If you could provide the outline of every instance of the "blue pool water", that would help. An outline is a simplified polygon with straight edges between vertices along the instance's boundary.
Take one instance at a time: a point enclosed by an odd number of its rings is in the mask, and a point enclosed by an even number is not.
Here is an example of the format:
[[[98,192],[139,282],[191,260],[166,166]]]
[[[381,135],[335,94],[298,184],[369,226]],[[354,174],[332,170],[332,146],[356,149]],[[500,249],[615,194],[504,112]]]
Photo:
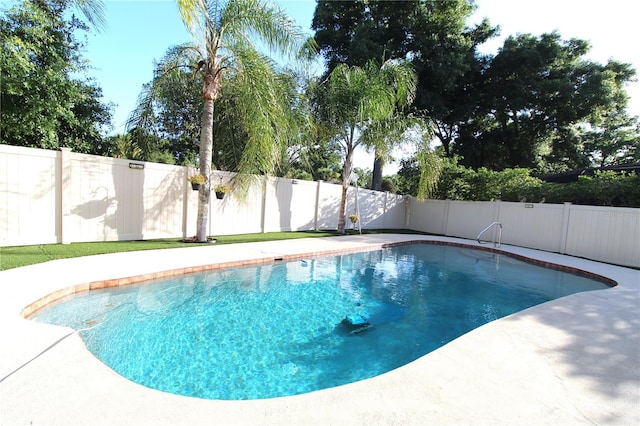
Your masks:
[[[298,394],[336,386],[372,377],[399,367],[490,321],[541,303],[576,292],[608,288],[605,284],[591,279],[526,263],[500,254],[451,246],[416,244],[368,252],[196,274],[144,284],[79,293],[49,305],[31,317],[39,321],[77,329],[92,353],[119,374],[142,385],[171,393],[211,399],[257,399]],[[356,335],[341,321],[348,315],[359,315],[367,319],[371,327]]]

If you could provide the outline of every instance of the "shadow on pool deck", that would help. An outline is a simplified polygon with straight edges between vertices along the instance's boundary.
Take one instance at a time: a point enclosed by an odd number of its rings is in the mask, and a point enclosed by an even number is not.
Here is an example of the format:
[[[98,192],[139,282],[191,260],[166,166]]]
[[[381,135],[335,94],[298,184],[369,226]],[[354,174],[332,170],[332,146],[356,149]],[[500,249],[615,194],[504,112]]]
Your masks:
[[[538,325],[535,330],[523,329],[521,335],[533,341],[543,341],[548,350],[543,355],[558,365],[559,373],[572,377],[574,381],[582,383],[590,388],[591,392],[605,396],[612,401],[612,406],[602,407],[603,411],[611,410],[613,417],[604,422],[615,422],[616,401],[623,401],[631,397],[640,398],[640,390],[640,300],[637,290],[616,288],[603,291],[587,292],[578,294],[547,303],[543,310],[525,311],[509,320],[515,322],[526,320],[532,320]]]

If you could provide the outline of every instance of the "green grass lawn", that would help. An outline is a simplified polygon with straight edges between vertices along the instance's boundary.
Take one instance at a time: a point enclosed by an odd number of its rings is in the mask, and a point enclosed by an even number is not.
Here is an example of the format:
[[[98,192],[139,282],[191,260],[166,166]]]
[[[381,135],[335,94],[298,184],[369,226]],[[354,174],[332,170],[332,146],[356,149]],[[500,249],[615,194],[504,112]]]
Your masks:
[[[4,270],[58,259],[119,252],[187,247],[198,245],[197,243],[186,243],[180,238],[166,239],[134,241],[95,242],[81,243],[20,246],[0,247],[0,270]],[[269,241],[302,238],[336,236],[336,232],[320,231],[308,231],[304,232],[284,232],[251,234],[233,235],[216,237],[216,245],[249,242]]]
[[[193,247],[199,243],[185,242],[180,238],[165,239],[134,241],[97,242],[79,243],[0,247],[0,270],[4,270],[44,262],[51,260],[128,251],[149,250],[170,248]],[[280,232],[233,235],[216,237],[216,245],[240,243],[319,237],[338,236],[335,231],[300,231],[298,232]],[[424,233],[407,230],[363,230],[362,234],[393,233],[399,233],[424,234]],[[348,230],[347,234],[356,234],[356,231]]]

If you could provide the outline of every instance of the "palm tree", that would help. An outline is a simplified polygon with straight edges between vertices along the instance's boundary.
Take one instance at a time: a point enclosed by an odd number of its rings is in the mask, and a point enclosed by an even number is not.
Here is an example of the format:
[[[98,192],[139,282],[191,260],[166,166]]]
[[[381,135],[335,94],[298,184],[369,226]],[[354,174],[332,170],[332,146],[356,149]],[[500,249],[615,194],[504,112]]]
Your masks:
[[[272,51],[284,55],[299,53],[306,37],[281,8],[265,0],[177,0],[183,22],[192,35],[194,43],[182,46],[181,52],[199,56],[196,69],[202,76],[202,93],[204,104],[201,126],[199,154],[200,174],[210,177],[213,141],[213,119],[214,105],[225,81],[224,73],[236,73],[234,80],[240,83],[240,87],[234,87],[252,123],[240,163],[238,172],[245,173],[259,172],[268,173],[273,170],[278,151],[277,142],[282,137],[277,123],[282,117],[282,109],[272,85],[275,75],[271,61],[259,52],[258,42]],[[198,208],[196,241],[205,242],[207,237],[208,209],[210,194],[210,182],[200,188]]]
[[[113,145],[111,156],[115,158],[141,160],[142,150],[131,137],[131,135],[120,134],[109,138]]]
[[[345,214],[347,193],[353,170],[353,156],[356,148],[360,145],[379,148],[386,138],[381,138],[379,132],[384,123],[388,123],[400,107],[404,108],[412,103],[416,87],[417,76],[407,63],[389,61],[379,68],[372,61],[363,68],[343,64],[336,66],[327,79],[316,88],[316,107],[323,122],[332,130],[332,134],[341,145],[344,151],[344,160],[342,172],[342,192],[338,223],[338,232],[345,233]]]
[[[73,0],[73,2],[77,8],[78,8],[93,27],[99,32],[106,28],[106,22],[104,10],[104,4],[102,0]]]

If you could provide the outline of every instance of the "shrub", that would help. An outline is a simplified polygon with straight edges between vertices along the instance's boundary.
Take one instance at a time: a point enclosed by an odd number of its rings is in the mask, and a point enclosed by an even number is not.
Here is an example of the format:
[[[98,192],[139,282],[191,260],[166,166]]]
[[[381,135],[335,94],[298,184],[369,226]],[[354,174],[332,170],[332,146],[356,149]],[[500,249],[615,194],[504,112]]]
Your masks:
[[[477,171],[463,167],[450,161],[445,164],[434,199],[443,199],[477,201],[499,200],[517,202],[545,202],[559,204],[570,201],[575,204],[629,207],[640,207],[640,175],[608,171],[598,172],[593,176],[580,176],[577,182],[565,184],[543,182],[538,178],[530,176],[530,171],[524,168],[506,169],[499,172],[482,168]]]
[[[596,172],[594,176],[580,176],[576,182],[566,184],[544,183],[542,190],[547,202],[556,203],[571,202],[575,204],[627,207],[640,207],[640,175],[608,171]]]

